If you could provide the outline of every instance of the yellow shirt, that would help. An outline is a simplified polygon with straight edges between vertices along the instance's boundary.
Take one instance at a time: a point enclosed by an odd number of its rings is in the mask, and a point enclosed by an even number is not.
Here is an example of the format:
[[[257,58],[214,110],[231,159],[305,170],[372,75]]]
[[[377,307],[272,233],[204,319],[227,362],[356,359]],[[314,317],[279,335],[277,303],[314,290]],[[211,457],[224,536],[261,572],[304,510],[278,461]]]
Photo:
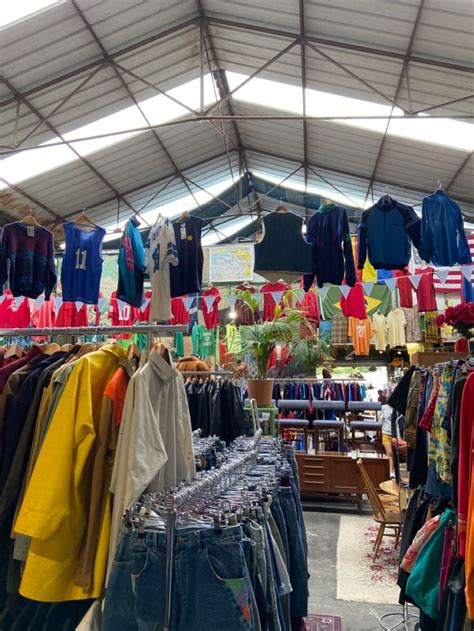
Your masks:
[[[30,599],[49,602],[95,598],[101,595],[105,573],[105,561],[110,529],[110,512],[105,512],[98,531],[97,558],[103,561],[95,564],[91,591],[87,593],[73,583],[87,522],[86,506],[90,491],[90,473],[88,469],[88,461],[94,442],[100,416],[103,391],[117,368],[119,358],[126,356],[126,351],[117,345],[108,345],[81,358],[73,369],[54,414],[39,454],[15,524],[15,531],[33,537],[20,586],[20,593]]]

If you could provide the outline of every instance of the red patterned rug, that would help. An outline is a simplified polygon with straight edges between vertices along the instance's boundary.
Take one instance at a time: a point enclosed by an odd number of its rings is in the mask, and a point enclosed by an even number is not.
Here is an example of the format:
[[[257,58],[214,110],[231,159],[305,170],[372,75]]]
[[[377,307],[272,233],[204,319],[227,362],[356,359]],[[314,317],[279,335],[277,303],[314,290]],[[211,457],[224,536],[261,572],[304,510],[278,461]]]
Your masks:
[[[316,614],[311,614],[305,619],[306,631],[343,631],[342,621],[342,617],[336,615]]]

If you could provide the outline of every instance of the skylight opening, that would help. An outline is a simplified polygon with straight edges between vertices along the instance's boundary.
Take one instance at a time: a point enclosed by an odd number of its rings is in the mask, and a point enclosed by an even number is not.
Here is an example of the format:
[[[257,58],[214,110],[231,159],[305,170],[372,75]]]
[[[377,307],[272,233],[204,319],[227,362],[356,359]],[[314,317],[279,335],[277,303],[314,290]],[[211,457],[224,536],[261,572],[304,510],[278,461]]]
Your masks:
[[[0,30],[13,25],[21,21],[31,18],[39,13],[58,5],[65,1],[63,0],[5,0],[3,1],[0,13]]]
[[[66,145],[47,147],[52,143],[57,142],[57,137],[42,144],[44,148],[40,150],[22,152],[0,160],[0,170],[4,178],[11,183],[16,184],[77,160],[78,156]],[[146,126],[146,123],[135,104],[122,110],[64,134],[64,138],[69,141],[80,138]],[[174,120],[189,114],[188,110],[160,93],[139,103],[151,125],[156,125]],[[132,132],[71,144],[82,157],[147,132]],[[200,93],[199,78],[166,92],[191,109],[199,109]],[[204,78],[204,101],[205,107],[215,102],[215,95],[212,74],[207,74]],[[0,190],[8,186],[0,181]]]
[[[419,114],[416,118],[392,119],[387,131],[388,135],[472,152],[474,146],[474,124],[463,122],[448,118],[431,119],[425,114]],[[336,95],[307,88],[306,93],[306,106],[308,115],[325,117],[344,116],[384,116],[388,118],[374,119],[336,119],[331,122],[373,131],[384,134],[392,107],[358,99]],[[298,115],[303,113],[301,88],[283,83],[256,77],[234,93],[233,99]],[[232,72],[226,72],[230,88],[235,90],[248,76]],[[403,116],[403,111],[399,108],[394,108],[393,115]]]
[[[215,230],[209,227],[209,231],[202,239],[202,246],[209,246],[214,245],[224,239],[230,237],[246,226],[254,221],[256,217],[246,216],[221,227],[218,225],[215,226]],[[223,215],[221,219],[225,219],[225,215]]]

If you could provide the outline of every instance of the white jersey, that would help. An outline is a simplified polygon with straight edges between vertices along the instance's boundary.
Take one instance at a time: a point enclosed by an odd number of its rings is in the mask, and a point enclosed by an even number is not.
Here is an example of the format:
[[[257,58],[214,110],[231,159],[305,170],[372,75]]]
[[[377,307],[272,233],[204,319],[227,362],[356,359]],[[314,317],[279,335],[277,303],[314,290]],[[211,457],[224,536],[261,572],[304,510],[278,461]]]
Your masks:
[[[168,219],[160,217],[151,230],[145,247],[146,269],[150,279],[152,292],[150,310],[150,321],[166,321],[172,319],[171,306],[170,273],[170,265],[177,266],[178,261],[174,230]]]

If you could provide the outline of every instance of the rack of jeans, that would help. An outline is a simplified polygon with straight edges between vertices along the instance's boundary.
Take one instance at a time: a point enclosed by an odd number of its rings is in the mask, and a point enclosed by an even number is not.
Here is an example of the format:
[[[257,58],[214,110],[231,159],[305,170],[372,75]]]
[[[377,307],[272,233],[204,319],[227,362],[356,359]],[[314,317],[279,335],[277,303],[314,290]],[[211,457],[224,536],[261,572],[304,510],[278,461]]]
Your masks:
[[[128,513],[106,594],[102,630],[122,628],[160,628],[178,631],[193,628],[215,631],[227,628],[235,630],[272,630],[291,631],[307,615],[308,597],[307,546],[298,488],[296,464],[293,453],[280,440],[262,436],[258,431],[255,438],[240,438],[218,455],[217,469],[198,474],[197,479],[170,494],[146,496]]]

